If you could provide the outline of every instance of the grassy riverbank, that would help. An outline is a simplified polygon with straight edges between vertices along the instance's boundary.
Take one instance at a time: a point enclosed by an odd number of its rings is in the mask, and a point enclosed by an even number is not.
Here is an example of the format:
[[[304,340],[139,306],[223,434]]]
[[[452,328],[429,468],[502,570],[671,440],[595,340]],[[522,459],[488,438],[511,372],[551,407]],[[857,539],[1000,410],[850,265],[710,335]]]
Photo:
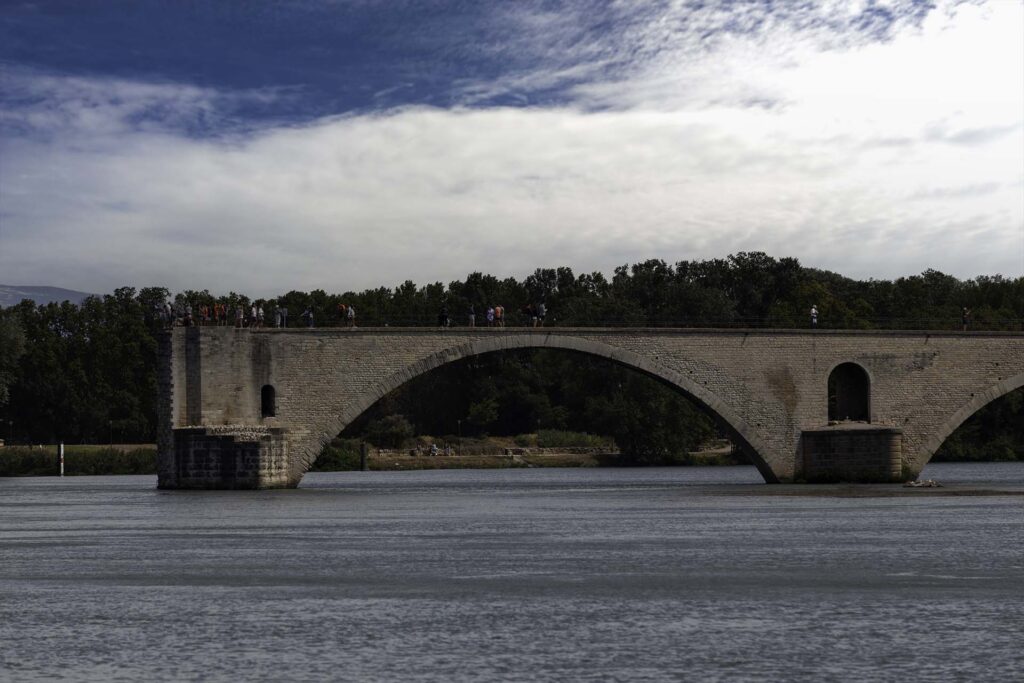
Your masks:
[[[127,445],[65,445],[65,474],[69,476],[92,475],[156,474],[156,446],[149,444]],[[0,476],[47,476],[60,474],[57,446],[37,446],[31,447],[7,446],[0,449]]]
[[[435,469],[488,469],[538,467],[619,467],[636,465],[620,454],[612,440],[583,434],[574,439],[569,431],[541,436],[529,434],[512,437],[493,437],[478,439],[465,439],[459,444],[451,446],[451,455],[444,455],[444,440],[422,437],[411,440],[401,449],[380,449],[370,446],[367,462],[369,469],[375,471]],[[360,441],[353,439],[334,439],[323,451],[311,471],[351,471],[360,469]],[[746,460],[730,448],[718,446],[701,452],[681,454],[664,463],[669,466],[710,466],[746,464]],[[430,446],[435,443],[439,445],[439,455],[430,456]]]
[[[371,455],[367,460],[370,471],[442,469],[488,469],[538,467],[621,467],[634,465],[616,453],[540,453],[520,455],[493,455],[413,456],[402,454]],[[665,464],[679,466],[703,466],[736,465],[735,461],[716,454],[695,453],[677,458],[675,462]]]
[[[536,467],[621,467],[634,465],[612,449],[602,450],[595,447],[528,447],[508,446],[509,438],[477,441],[473,450],[465,449],[461,454],[429,456],[429,447],[420,449],[419,454],[410,454],[416,449],[382,450],[371,447],[368,459],[368,469],[375,471],[397,471],[439,469],[490,469]],[[156,474],[156,447],[150,444],[130,444],[126,445],[70,445],[65,447],[65,476],[139,474]],[[0,448],[0,477],[29,476],[55,476],[60,473],[56,446],[9,446]],[[360,441],[335,439],[323,451],[310,471],[354,471],[360,469]],[[664,464],[679,466],[722,466],[747,464],[743,457],[724,447],[681,455]],[[962,458],[966,461],[978,459]]]
[[[431,443],[445,443],[442,439],[419,437],[410,441],[401,449],[379,449],[371,445],[369,449],[368,466],[370,470],[483,469],[538,467],[617,467],[634,465],[619,454],[613,441],[588,435],[572,438],[571,433],[546,434],[540,441],[536,435],[465,439],[447,455],[429,456]],[[125,445],[65,445],[65,476],[137,474],[156,474],[156,447],[151,444],[129,444]],[[42,446],[9,446],[0,448],[0,477],[25,476],[54,476],[59,474],[59,464],[56,445]],[[334,439],[322,452],[311,471],[359,471],[361,441],[352,439]],[[681,454],[664,465],[697,466],[746,464],[744,460],[725,446],[696,453]]]

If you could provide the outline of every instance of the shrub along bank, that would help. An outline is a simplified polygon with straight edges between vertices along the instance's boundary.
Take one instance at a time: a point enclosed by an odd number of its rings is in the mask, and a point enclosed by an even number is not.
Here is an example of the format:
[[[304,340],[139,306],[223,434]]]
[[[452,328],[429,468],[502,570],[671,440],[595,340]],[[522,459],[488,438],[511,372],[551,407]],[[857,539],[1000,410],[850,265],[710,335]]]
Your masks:
[[[467,438],[458,446],[453,445],[453,455],[429,456],[430,445],[437,444],[441,453],[445,444],[454,441],[426,436],[411,438],[403,442],[400,448],[380,449],[370,443],[368,465],[373,470],[458,469],[485,469],[519,467],[581,467],[628,466],[637,464],[619,453],[614,441],[606,437],[556,430],[543,430],[537,434],[524,434],[513,437]],[[65,450],[65,476],[134,474],[156,475],[156,449],[153,445],[135,446],[66,445]],[[0,448],[0,477],[25,476],[55,476],[60,473],[56,446],[8,446]],[[361,468],[360,452],[362,440],[337,438],[324,448],[310,471],[355,471]],[[681,454],[662,463],[668,465],[724,465],[747,464],[741,455],[719,448],[702,452]]]
[[[156,448],[149,446],[129,449],[87,445],[65,446],[65,476],[92,475],[156,474]],[[47,476],[59,474],[59,461],[56,446],[30,447],[9,446],[0,449],[0,476]]]
[[[634,466],[639,463],[620,453],[615,441],[607,437],[561,430],[542,430],[536,434],[523,434],[511,437],[469,438],[420,436],[402,441],[399,447],[381,449],[369,444],[368,469],[373,470],[460,469],[468,468],[479,469],[535,467],[599,467]],[[310,471],[345,471],[358,470],[361,464],[360,455],[361,439],[337,438],[325,447]],[[665,458],[657,464],[672,466],[708,466],[749,464],[743,455],[720,443],[712,443],[708,449]],[[431,445],[438,445],[439,455],[429,455]],[[453,447],[450,455],[444,455],[446,445]]]

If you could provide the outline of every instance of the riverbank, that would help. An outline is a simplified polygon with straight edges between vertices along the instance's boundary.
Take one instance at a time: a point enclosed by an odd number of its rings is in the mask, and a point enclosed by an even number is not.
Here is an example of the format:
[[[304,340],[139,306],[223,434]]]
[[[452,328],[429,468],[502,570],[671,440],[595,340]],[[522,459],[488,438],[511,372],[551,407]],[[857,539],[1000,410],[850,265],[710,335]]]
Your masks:
[[[65,445],[64,471],[67,476],[140,474],[156,474],[156,447],[152,444],[116,444],[112,445]],[[0,477],[25,476],[55,476],[60,474],[59,456],[55,445],[37,446],[6,446],[0,449]]]
[[[617,452],[602,452],[589,448],[567,448],[563,449],[547,448],[508,448],[495,453],[475,453],[444,456],[414,455],[407,451],[391,451],[372,449],[368,457],[368,469],[372,471],[393,471],[534,468],[609,468],[634,466]],[[134,475],[156,475],[156,447],[152,444],[115,444],[111,445],[69,445],[65,447],[65,476]],[[806,496],[825,495],[842,497],[924,495],[948,496],[1001,495],[1005,490],[998,487],[991,490],[973,487],[905,489],[899,484],[857,485],[803,485],[770,486],[766,491],[775,496]],[[10,446],[0,448],[0,477],[39,476],[56,476],[60,472],[56,446]],[[326,448],[310,471],[323,472],[356,471],[360,469],[359,442],[338,442]],[[729,448],[716,448],[682,455],[665,465],[685,467],[732,466],[746,463]],[[748,488],[740,487],[734,493],[738,495],[750,495]]]
[[[618,467],[635,465],[617,453],[550,452],[497,455],[414,456],[403,454],[373,454],[368,457],[368,467],[372,471],[450,469],[491,469],[533,467]],[[737,464],[729,453],[700,452],[686,454],[667,466],[729,466]],[[345,471],[323,469],[319,471]]]
[[[591,467],[614,466],[618,454],[587,454],[571,453],[524,455],[461,455],[439,456],[418,456],[391,453],[393,454],[373,454],[368,457],[368,468],[372,471],[396,471],[450,469],[495,469],[529,467]],[[345,470],[320,469],[316,471],[345,471]]]
[[[452,447],[447,456],[444,446],[438,447],[436,455],[429,455],[433,441],[430,437],[417,437],[411,448],[395,449],[379,449],[370,447],[366,465],[370,471],[465,469],[494,469],[540,467],[566,467],[573,468],[637,466],[635,462],[619,453],[613,441],[589,435],[577,435],[589,440],[565,440],[557,446],[538,446],[537,435],[522,435],[515,437],[489,437],[464,441],[459,447]],[[335,439],[323,451],[310,470],[324,472],[360,470],[361,466],[359,440]],[[727,466],[747,463],[743,456],[733,451],[731,446],[716,442],[704,450],[677,455],[658,464],[662,466]]]
[[[368,468],[373,471],[395,471],[461,469],[491,469],[545,467],[577,468],[633,466],[616,451],[590,447],[536,448],[509,446],[497,441],[464,454],[430,456],[428,449],[396,451],[371,448],[368,458]],[[156,447],[152,444],[117,444],[113,445],[65,445],[65,476],[140,474],[156,474]],[[0,448],[0,477],[31,476],[57,476],[60,472],[56,445],[37,446],[9,446]],[[345,440],[326,447],[310,471],[355,471],[361,469],[359,442]],[[665,465],[690,466],[736,465],[737,461],[729,448],[683,454]]]

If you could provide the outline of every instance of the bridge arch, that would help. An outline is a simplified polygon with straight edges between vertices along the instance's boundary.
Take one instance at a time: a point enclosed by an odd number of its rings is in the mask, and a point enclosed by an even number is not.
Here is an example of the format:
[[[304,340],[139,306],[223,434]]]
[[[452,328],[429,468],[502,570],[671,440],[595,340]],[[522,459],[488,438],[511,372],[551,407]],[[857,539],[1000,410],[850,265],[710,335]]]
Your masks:
[[[1024,386],[1024,372],[1014,376],[1006,378],[994,384],[984,391],[974,393],[967,403],[945,420],[935,432],[924,442],[919,451],[917,461],[920,470],[926,465],[946,440],[959,427],[969,418],[982,408],[991,402],[1008,394]]]
[[[556,349],[600,357],[651,377],[679,391],[723,426],[733,440],[747,452],[767,483],[777,483],[779,479],[764,457],[770,451],[756,431],[732,409],[705,387],[682,374],[657,363],[657,356],[649,357],[597,341],[559,334],[535,334],[484,338],[453,346],[425,357],[376,383],[339,414],[333,417],[316,436],[316,443],[306,451],[303,473],[310,468],[323,446],[372,405],[392,391],[420,375],[448,364],[470,357],[496,352],[523,349]]]

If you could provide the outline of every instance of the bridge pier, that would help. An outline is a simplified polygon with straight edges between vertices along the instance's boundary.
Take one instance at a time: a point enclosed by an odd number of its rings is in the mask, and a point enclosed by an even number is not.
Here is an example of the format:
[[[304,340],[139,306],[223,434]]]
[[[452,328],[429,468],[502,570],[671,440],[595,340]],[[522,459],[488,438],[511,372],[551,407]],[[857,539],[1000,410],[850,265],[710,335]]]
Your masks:
[[[240,427],[192,427],[173,430],[173,462],[170,467],[161,468],[158,481],[158,489],[250,489],[295,488],[300,478],[292,476],[289,466],[287,443],[284,429],[258,426]]]
[[[902,431],[896,428],[867,424],[843,424],[802,431],[802,474],[799,478],[808,483],[832,483],[839,482],[862,483],[879,483],[898,482],[903,480],[902,446],[903,438]]]

